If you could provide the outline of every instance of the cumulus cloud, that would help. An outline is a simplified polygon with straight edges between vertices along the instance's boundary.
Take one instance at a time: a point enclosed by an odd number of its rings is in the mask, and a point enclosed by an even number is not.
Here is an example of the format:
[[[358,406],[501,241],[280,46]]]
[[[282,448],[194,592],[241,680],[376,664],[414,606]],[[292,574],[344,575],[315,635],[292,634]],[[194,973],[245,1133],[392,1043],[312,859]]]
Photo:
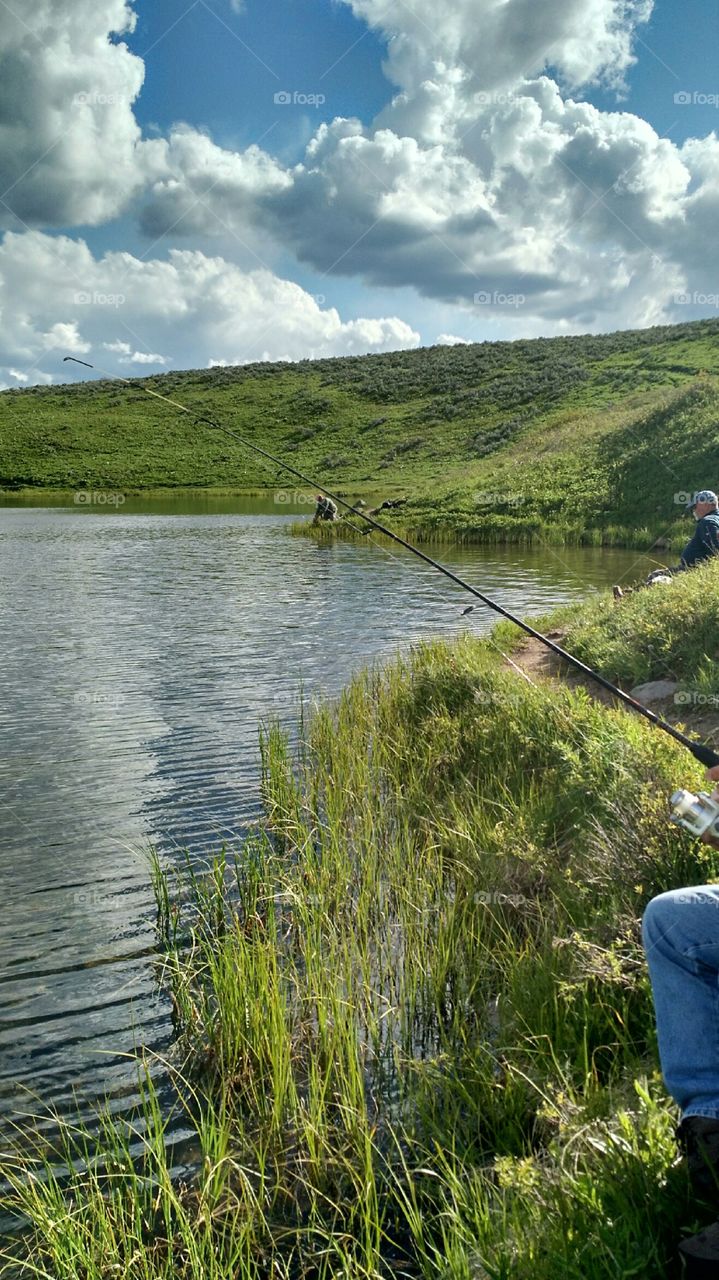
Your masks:
[[[440,67],[460,68],[466,75],[471,89],[485,90],[514,84],[549,67],[555,67],[571,89],[603,80],[617,87],[633,62],[632,39],[636,27],[650,18],[653,0],[521,0],[429,0],[413,0],[412,5],[397,4],[395,0],[344,0],[358,17],[380,31],[389,39],[388,71],[397,84],[413,92]]]
[[[381,30],[389,42],[388,69],[402,90],[373,124],[341,118],[320,124],[300,164],[285,170],[255,147],[241,154],[226,152],[188,126],[176,131],[161,154],[165,172],[155,178],[143,211],[143,225],[152,235],[233,232],[244,242],[252,227],[271,231],[277,243],[323,274],[353,276],[372,286],[411,287],[430,299],[458,305],[486,323],[491,315],[513,318],[515,331],[526,333],[561,325],[576,329],[653,323],[690,313],[675,298],[706,288],[707,264],[716,260],[714,227],[719,209],[719,143],[715,137],[677,147],[632,113],[602,110],[566,95],[566,87],[601,79],[617,85],[631,62],[632,33],[650,14],[651,4],[610,0],[579,0],[538,6],[531,0],[508,0],[501,6],[485,0],[419,0],[410,8],[385,0],[347,0],[357,15]],[[566,86],[540,71],[551,64]]]
[[[652,0],[492,0],[341,0],[387,39],[386,70],[399,91],[373,123],[338,118],[319,125],[300,163],[287,168],[257,146],[232,152],[188,124],[176,124],[165,138],[142,139],[132,111],[145,68],[119,39],[135,22],[129,0],[36,0],[29,17],[4,19],[0,37],[0,116],[14,122],[0,133],[0,158],[11,179],[0,213],[42,227],[102,222],[133,203],[142,229],[154,241],[192,246],[146,264],[116,255],[79,269],[82,296],[69,313],[61,308],[38,332],[24,311],[7,339],[6,359],[13,365],[52,350],[55,332],[79,353],[90,332],[126,363],[193,360],[186,317],[198,324],[207,360],[248,359],[246,345],[267,358],[413,345],[417,334],[397,319],[346,321],[267,268],[245,273],[220,259],[193,252],[193,238],[220,235],[226,256],[262,242],[326,275],[351,276],[371,286],[410,288],[427,298],[458,307],[484,330],[505,321],[517,333],[647,324],[699,314],[716,269],[715,227],[719,213],[719,141],[714,135],[676,146],[630,112],[600,110],[578,99],[581,87],[600,82],[619,90],[633,59],[634,35],[651,14]],[[137,315],[143,341],[109,332],[97,319]],[[247,299],[250,332],[230,300]],[[157,301],[142,303],[139,288],[157,289]]]
[[[161,366],[200,367],[215,363],[238,364],[266,359],[279,360],[381,351],[419,345],[419,334],[395,317],[342,320],[335,308],[325,308],[297,285],[264,269],[247,273],[220,257],[209,257],[196,250],[173,250],[167,259],[142,260],[127,253],[110,253],[96,259],[83,241],[39,232],[7,233],[0,249],[0,293],[7,301],[0,315],[0,376],[20,383],[65,380],[78,371],[61,363],[61,355],[99,351],[100,358],[91,362],[104,366]]]
[[[48,350],[60,350],[68,354],[84,354],[90,350],[90,344],[83,339],[78,331],[77,323],[73,321],[68,323],[57,322],[45,333],[41,335],[44,348]]]
[[[232,193],[226,184],[219,199],[221,225],[243,235],[254,218],[317,271],[358,277],[373,286],[410,286],[432,298],[474,309],[477,294],[490,295],[498,308],[512,307],[525,332],[537,317],[587,328],[656,322],[671,315],[674,295],[695,278],[706,280],[706,264],[715,253],[713,224],[717,214],[717,140],[679,149],[629,112],[602,112],[589,104],[564,99],[552,79],[541,77],[500,95],[479,94],[454,100],[443,143],[426,143],[388,127],[366,128],[354,119],[320,125],[301,164],[284,174],[252,157],[228,157],[203,143],[205,185],[211,171],[230,173],[245,189]],[[156,231],[163,219],[172,221],[194,198],[195,185],[178,180],[148,221]],[[216,230],[213,190],[191,212],[196,231]]]
[[[0,225],[58,226],[98,223],[117,215],[144,181],[140,147],[149,145],[148,162],[153,145],[142,143],[132,107],[143,83],[144,65],[123,43],[109,40],[133,30],[135,19],[129,4],[122,0],[34,0],[30,6],[3,7],[0,28],[0,170],[3,176],[0,206]]]
[[[292,187],[292,178],[276,161],[255,145],[240,153],[230,152],[219,147],[206,135],[187,125],[180,125],[172,130],[168,139],[157,141],[153,154],[153,179],[148,183],[147,196],[141,215],[142,229],[151,237],[165,236],[170,228],[185,236],[195,233],[216,232],[229,227],[235,234],[251,220],[262,198]]]
[[[154,364],[159,365],[165,365],[170,362],[170,358],[156,353],[147,353],[139,351],[135,351],[119,358],[118,363],[123,364],[150,365]]]

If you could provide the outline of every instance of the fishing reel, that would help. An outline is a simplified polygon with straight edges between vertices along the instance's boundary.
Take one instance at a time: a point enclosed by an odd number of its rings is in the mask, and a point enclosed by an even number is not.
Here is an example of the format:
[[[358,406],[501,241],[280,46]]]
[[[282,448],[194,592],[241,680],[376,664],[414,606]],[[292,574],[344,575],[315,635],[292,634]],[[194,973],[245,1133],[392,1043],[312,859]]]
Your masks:
[[[719,797],[702,792],[695,794],[686,790],[678,790],[670,797],[671,811],[670,820],[681,826],[693,835],[699,837],[708,835],[719,839]]]

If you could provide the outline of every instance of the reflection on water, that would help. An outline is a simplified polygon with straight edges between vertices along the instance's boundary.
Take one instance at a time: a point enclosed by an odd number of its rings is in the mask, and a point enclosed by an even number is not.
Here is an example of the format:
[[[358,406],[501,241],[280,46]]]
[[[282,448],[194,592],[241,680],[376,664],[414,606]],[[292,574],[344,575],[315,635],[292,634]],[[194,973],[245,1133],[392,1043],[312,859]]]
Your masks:
[[[310,695],[337,692],[353,670],[421,637],[485,630],[494,618],[481,608],[463,619],[466,595],[406,553],[371,543],[324,545],[286,536],[287,517],[265,500],[265,515],[251,509],[231,514],[159,514],[155,511],[9,508],[0,511],[0,643],[3,659],[0,669],[0,870],[4,907],[0,922],[0,1114],[7,1118],[27,1109],[25,1086],[63,1109],[108,1093],[122,1107],[134,1075],[124,1055],[140,1043],[158,1049],[168,1043],[169,1025],[166,999],[155,990],[152,964],[153,914],[146,852],[153,845],[170,861],[187,848],[194,858],[239,839],[259,812],[257,723],[271,715],[291,721],[300,683]],[[442,549],[436,555],[508,607],[524,612],[541,611],[642,571],[646,563],[633,553],[576,550]]]

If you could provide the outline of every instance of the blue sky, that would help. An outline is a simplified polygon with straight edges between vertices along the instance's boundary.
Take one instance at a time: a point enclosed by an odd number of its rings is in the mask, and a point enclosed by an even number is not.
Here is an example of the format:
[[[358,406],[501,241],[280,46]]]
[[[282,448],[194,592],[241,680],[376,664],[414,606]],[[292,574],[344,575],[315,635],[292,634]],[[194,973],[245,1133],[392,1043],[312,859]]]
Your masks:
[[[264,137],[263,146],[285,160],[297,161],[319,120],[354,115],[370,122],[392,96],[392,88],[382,70],[385,44],[346,8],[326,0],[250,0],[243,13],[235,14],[223,0],[187,5],[168,0],[138,6],[139,23],[128,45],[145,59],[147,79],[135,113],[146,129],[158,125],[164,132],[179,119],[209,130],[220,145],[238,150]],[[324,106],[308,108],[274,105],[274,94],[285,90],[325,96]]]
[[[0,325],[0,387],[55,380],[60,349],[104,360],[117,372],[349,353],[444,342],[535,336],[690,320],[719,312],[719,267],[714,235],[719,213],[719,10],[714,0],[696,0],[689,11],[675,0],[504,0],[255,0],[37,0],[27,14],[4,7],[0,19],[0,109],[13,124],[0,135],[1,219],[0,287],[8,301]]]
[[[661,0],[654,8],[648,24],[638,35],[634,45],[637,62],[628,75],[628,93],[620,103],[622,108],[635,113],[649,121],[661,135],[680,141],[692,136],[703,135],[719,128],[718,106],[699,103],[680,107],[672,100],[677,92],[686,91],[715,96],[719,95],[719,6],[715,0],[693,0],[689,7],[680,0]],[[617,109],[614,94],[589,91],[587,97],[605,110]]]

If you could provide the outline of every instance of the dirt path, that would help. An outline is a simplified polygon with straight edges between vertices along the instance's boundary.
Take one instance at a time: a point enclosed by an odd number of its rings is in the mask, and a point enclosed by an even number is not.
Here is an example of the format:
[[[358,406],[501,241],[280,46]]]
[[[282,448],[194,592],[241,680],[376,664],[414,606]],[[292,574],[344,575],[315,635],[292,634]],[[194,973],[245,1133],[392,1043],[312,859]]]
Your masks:
[[[585,688],[592,698],[607,706],[628,708],[601,686],[585,679],[538,640],[528,637],[511,655],[513,661],[534,683],[545,679],[559,681],[570,688]],[[719,746],[719,704],[714,708],[693,709],[685,705],[677,706],[672,697],[645,704],[659,716],[683,730],[688,730],[698,738],[715,746]],[[547,633],[547,637],[562,647],[567,631],[554,630]]]

